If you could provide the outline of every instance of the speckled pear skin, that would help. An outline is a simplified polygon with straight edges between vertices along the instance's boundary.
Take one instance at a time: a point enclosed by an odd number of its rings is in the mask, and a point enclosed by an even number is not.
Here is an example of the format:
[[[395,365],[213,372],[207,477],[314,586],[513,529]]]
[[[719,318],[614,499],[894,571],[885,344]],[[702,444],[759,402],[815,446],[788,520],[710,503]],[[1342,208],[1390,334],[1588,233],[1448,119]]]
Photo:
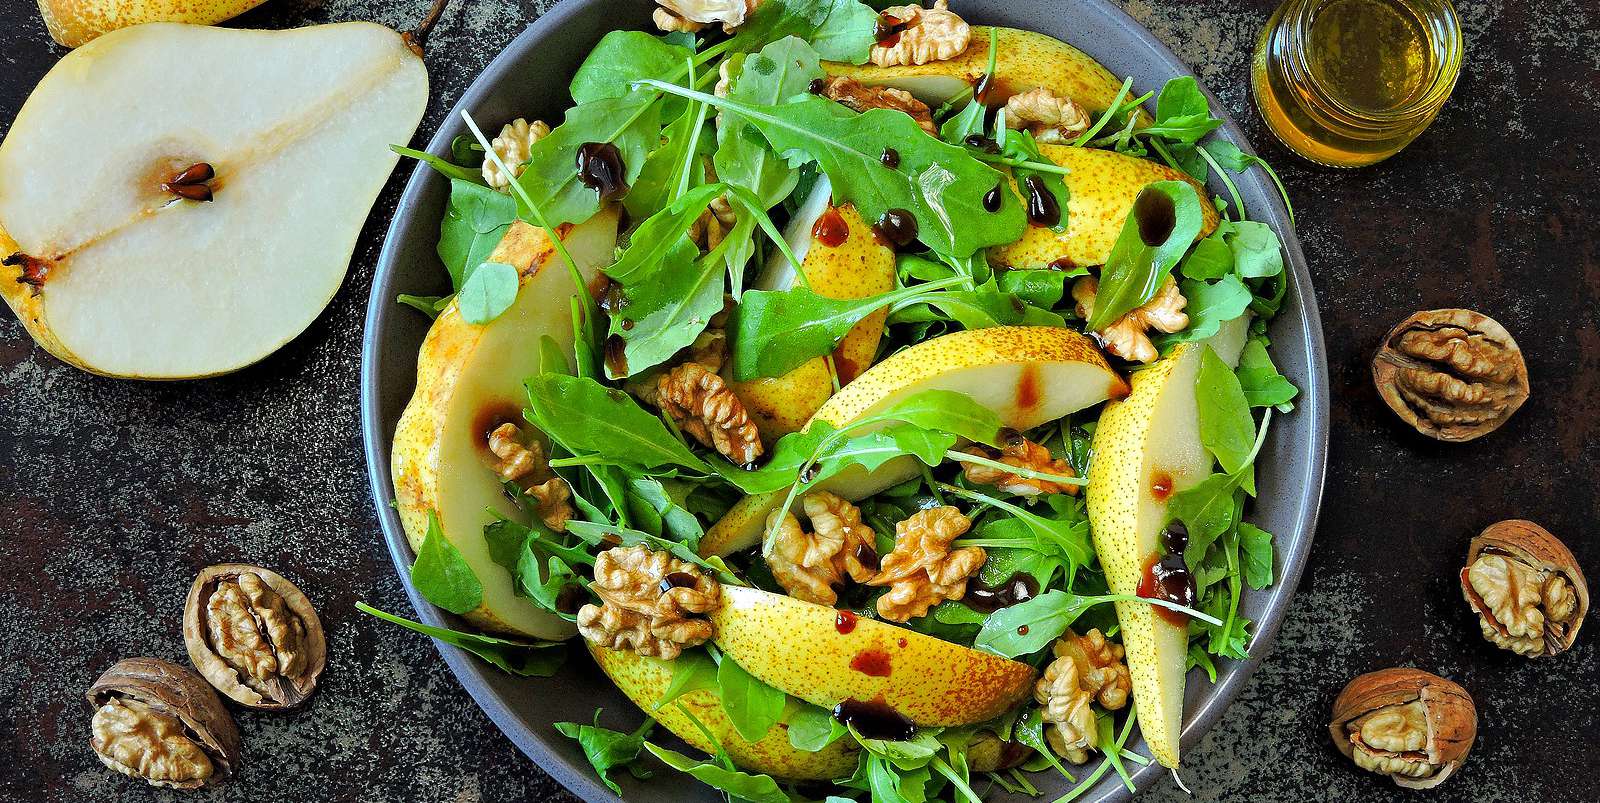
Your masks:
[[[883,702],[921,726],[956,726],[986,721],[1005,712],[1030,692],[1036,671],[1026,664],[984,653],[883,622],[862,617],[841,625],[836,609],[756,589],[723,586],[724,605],[711,615],[719,648],[753,676],[800,699],[828,709],[846,700]]]
[[[232,18],[261,4],[266,0],[37,0],[41,14],[51,36],[61,45],[75,48],[113,30],[150,22],[172,22],[202,25],[210,25]]]
[[[1046,34],[1012,28],[998,27],[996,75],[985,102],[1000,105],[1013,95],[1042,87],[1072,99],[1093,113],[1109,109],[1123,82],[1086,53]],[[929,103],[941,103],[963,87],[975,84],[989,67],[990,27],[972,26],[970,45],[957,58],[925,64],[888,67],[825,62],[823,67],[832,75],[845,75],[870,85],[888,85],[903,88]]]
[[[1065,218],[1067,226],[1060,232],[1044,226],[1029,226],[1019,241],[989,249],[990,260],[998,265],[1021,268],[1070,267],[1105,264],[1141,189],[1153,181],[1178,180],[1193,186],[1201,201],[1202,223],[1197,239],[1210,235],[1218,226],[1218,212],[1207,199],[1205,188],[1187,174],[1154,161],[1128,156],[1114,151],[1057,145],[1040,145],[1041,154],[1072,172],[1063,177],[1070,198]]]
[[[828,246],[815,237],[802,262],[802,269],[812,290],[825,297],[841,299],[862,298],[889,292],[895,289],[896,269],[895,253],[876,236],[871,226],[850,203],[835,209],[847,225],[848,237],[836,246]],[[869,367],[875,358],[888,313],[888,309],[879,309],[859,321],[846,335],[833,354],[840,385],[847,384]]]
[[[617,651],[589,644],[589,651],[598,665],[625,695],[664,727],[697,749],[711,753],[717,748],[695,724],[695,719],[708,730],[739,767],[745,770],[791,780],[826,780],[849,775],[857,765],[857,752],[851,739],[841,739],[814,753],[800,750],[789,744],[787,723],[781,721],[773,726],[763,738],[753,744],[740,736],[713,690],[702,689],[688,692],[667,705],[656,708],[671,682],[672,662],[642,656],[629,651]]]

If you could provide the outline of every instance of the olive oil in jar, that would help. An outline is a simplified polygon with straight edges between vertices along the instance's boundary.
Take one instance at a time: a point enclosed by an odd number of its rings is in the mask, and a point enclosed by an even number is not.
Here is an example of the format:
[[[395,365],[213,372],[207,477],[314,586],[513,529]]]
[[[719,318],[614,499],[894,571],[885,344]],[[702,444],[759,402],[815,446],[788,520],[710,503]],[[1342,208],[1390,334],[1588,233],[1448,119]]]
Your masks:
[[[1431,123],[1453,89],[1460,68],[1462,45],[1458,19],[1449,0],[1286,0],[1272,16],[1258,43],[1252,70],[1253,95],[1268,126],[1286,146],[1315,162],[1338,167],[1362,166],[1385,159],[1405,147]]]

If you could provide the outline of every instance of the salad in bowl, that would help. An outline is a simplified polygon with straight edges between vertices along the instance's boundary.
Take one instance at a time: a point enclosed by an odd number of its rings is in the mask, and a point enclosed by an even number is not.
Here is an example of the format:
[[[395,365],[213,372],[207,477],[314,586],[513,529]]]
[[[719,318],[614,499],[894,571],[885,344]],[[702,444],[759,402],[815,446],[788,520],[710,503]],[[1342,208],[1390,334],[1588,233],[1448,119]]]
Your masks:
[[[1072,45],[1033,31],[971,25],[944,1],[882,9],[846,0],[661,1],[651,29],[606,34],[570,79],[571,106],[561,120],[474,120],[445,155],[398,148],[448,178],[451,194],[437,244],[454,292],[399,300],[434,318],[418,357],[416,391],[395,428],[391,460],[397,511],[415,555],[409,579],[425,599],[464,620],[451,631],[364,609],[463,648],[516,675],[548,675],[565,661],[592,661],[646,716],[637,732],[559,722],[615,791],[615,772],[651,773],[649,756],[738,800],[981,800],[993,789],[1037,794],[1040,772],[1065,776],[1073,794],[1151,761],[1177,768],[1186,675],[1245,657],[1253,633],[1240,598],[1274,583],[1273,535],[1248,521],[1259,453],[1274,416],[1291,412],[1298,389],[1274,367],[1267,331],[1290,282],[1276,232],[1249,219],[1229,174],[1270,167],[1210,133],[1221,125],[1192,77],[1143,95]],[[1136,726],[1150,756],[1127,749]],[[668,731],[697,753],[667,747]]]

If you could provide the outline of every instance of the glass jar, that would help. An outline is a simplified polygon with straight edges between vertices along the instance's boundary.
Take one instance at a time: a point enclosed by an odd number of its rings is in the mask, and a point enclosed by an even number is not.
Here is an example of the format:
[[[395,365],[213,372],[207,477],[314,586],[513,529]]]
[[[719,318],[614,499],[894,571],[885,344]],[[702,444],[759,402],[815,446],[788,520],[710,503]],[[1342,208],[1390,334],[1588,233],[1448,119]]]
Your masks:
[[[1459,21],[1450,0],[1286,0],[1273,14],[1259,40],[1252,66],[1252,90],[1258,109],[1271,130],[1287,147],[1315,162],[1336,167],[1354,167],[1376,163],[1400,151],[1429,125],[1450,95],[1459,74],[1463,48]]]

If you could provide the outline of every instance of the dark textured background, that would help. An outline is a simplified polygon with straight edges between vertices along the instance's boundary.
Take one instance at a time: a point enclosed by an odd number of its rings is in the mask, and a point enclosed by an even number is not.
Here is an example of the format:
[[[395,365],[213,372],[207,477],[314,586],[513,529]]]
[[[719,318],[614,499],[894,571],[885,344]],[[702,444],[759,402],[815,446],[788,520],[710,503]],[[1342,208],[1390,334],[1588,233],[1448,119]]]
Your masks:
[[[1185,781],[1202,801],[1600,801],[1600,676],[1594,631],[1562,658],[1529,662],[1484,644],[1453,579],[1470,536],[1498,518],[1532,517],[1565,539],[1592,576],[1600,577],[1596,439],[1600,437],[1600,212],[1593,165],[1600,156],[1600,14],[1591,0],[1459,0],[1468,50],[1460,85],[1433,128],[1401,155],[1374,168],[1336,172],[1290,157],[1263,128],[1247,94],[1248,53],[1275,0],[1118,0],[1195,68],[1289,183],[1326,326],[1334,402],[1330,469],[1320,529],[1297,597],[1274,651],[1219,726],[1186,759]],[[9,313],[0,316],[0,667],[0,801],[566,801],[572,799],[502,738],[448,674],[429,642],[355,613],[356,599],[404,612],[408,607],[378,533],[360,454],[356,415],[358,347],[371,272],[401,181],[397,177],[376,205],[343,290],[311,330],[265,363],[221,380],[149,385],[96,378],[64,366],[36,347]],[[318,606],[330,636],[331,663],[315,702],[297,715],[238,714],[245,742],[243,776],[207,794],[152,791],[101,768],[86,745],[88,714],[81,691],[116,658],[142,653],[183,661],[179,614],[189,581],[202,566],[236,560],[267,564],[297,581]],[[1465,305],[1495,316],[1519,338],[1532,374],[1533,400],[1503,429],[1473,445],[1440,446],[1412,433],[1384,408],[1368,382],[1368,356],[1385,330],[1414,309]],[[1343,764],[1323,730],[1332,697],[1353,674],[1395,664],[1425,667],[1462,682],[1480,705],[1479,742],[1466,768],[1433,794],[1405,793]],[[419,142],[492,56],[549,3],[457,0],[427,48],[434,94]],[[35,83],[59,56],[29,0],[0,0],[0,134]],[[426,0],[271,1],[239,23],[264,28],[363,18],[405,29],[426,9]],[[1144,800],[1184,800],[1171,780],[1162,780]]]

